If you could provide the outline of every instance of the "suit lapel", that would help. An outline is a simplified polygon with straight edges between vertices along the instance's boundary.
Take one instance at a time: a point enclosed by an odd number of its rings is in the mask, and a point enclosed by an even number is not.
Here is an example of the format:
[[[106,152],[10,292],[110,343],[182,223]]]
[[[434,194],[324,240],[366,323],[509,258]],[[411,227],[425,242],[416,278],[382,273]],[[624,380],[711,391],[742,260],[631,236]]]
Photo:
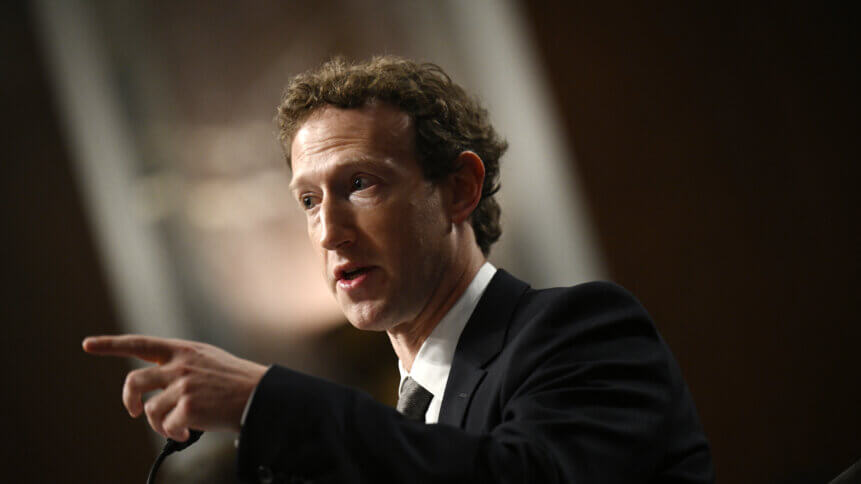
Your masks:
[[[485,366],[502,350],[514,310],[521,295],[528,289],[528,285],[500,269],[495,274],[478,303],[461,335],[453,358],[439,417],[439,422],[460,427],[462,426],[474,393],[486,373]]]

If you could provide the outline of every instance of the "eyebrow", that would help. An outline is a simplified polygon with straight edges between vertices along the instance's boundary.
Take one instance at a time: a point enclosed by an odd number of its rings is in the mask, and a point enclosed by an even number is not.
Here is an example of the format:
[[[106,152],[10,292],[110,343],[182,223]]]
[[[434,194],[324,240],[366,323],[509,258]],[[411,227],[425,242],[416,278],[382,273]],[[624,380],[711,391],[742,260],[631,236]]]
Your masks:
[[[386,161],[382,161],[378,158],[366,155],[352,157],[342,162],[339,162],[333,169],[336,173],[350,169],[373,169],[373,171],[381,171],[387,174],[391,173],[395,171],[391,165],[396,164]],[[295,176],[294,170],[294,176],[288,186],[290,191],[295,191],[301,185],[307,184],[304,178]]]

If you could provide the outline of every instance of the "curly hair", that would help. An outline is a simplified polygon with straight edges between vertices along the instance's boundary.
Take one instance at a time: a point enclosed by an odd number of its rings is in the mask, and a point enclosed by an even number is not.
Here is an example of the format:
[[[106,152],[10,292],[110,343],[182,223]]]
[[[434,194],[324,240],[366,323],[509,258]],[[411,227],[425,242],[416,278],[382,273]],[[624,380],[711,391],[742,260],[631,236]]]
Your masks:
[[[435,182],[458,170],[454,160],[464,151],[473,151],[484,162],[485,174],[480,200],[470,219],[477,243],[485,256],[489,254],[491,245],[501,236],[500,207],[493,195],[499,190],[499,160],[508,147],[507,142],[499,136],[489,122],[487,111],[448,76],[439,66],[429,63],[420,63],[393,56],[378,56],[364,62],[350,63],[341,58],[335,58],[314,69],[298,75],[291,79],[281,99],[276,118],[288,166],[291,162],[290,146],[293,138],[303,122],[317,109],[330,105],[344,109],[359,108],[373,101],[386,102],[410,115],[415,127],[416,152],[425,178]]]

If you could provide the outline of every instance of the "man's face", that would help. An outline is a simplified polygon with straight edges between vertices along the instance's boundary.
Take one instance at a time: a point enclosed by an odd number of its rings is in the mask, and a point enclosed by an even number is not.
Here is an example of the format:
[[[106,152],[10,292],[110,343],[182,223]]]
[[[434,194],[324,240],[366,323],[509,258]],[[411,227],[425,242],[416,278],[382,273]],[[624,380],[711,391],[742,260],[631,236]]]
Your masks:
[[[340,109],[328,106],[312,114],[295,135],[291,148],[293,176],[290,188],[306,215],[308,232],[312,243],[321,256],[327,282],[348,319],[357,328],[369,330],[387,330],[401,323],[413,321],[428,304],[452,260],[451,221],[447,213],[441,188],[425,179],[415,155],[414,128],[408,115],[384,103],[376,103],[359,109]]]

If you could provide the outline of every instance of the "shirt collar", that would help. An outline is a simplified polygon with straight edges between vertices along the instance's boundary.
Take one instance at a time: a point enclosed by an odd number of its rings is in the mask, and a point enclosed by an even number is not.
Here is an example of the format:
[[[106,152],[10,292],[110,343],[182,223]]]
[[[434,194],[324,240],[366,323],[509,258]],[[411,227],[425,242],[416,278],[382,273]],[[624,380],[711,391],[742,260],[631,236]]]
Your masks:
[[[455,351],[459,338],[478,302],[497,269],[490,262],[485,262],[462,295],[440,321],[422,345],[413,363],[411,371],[407,372],[399,359],[398,366],[401,378],[399,390],[408,375],[433,394],[435,398],[442,398],[445,388]]]

